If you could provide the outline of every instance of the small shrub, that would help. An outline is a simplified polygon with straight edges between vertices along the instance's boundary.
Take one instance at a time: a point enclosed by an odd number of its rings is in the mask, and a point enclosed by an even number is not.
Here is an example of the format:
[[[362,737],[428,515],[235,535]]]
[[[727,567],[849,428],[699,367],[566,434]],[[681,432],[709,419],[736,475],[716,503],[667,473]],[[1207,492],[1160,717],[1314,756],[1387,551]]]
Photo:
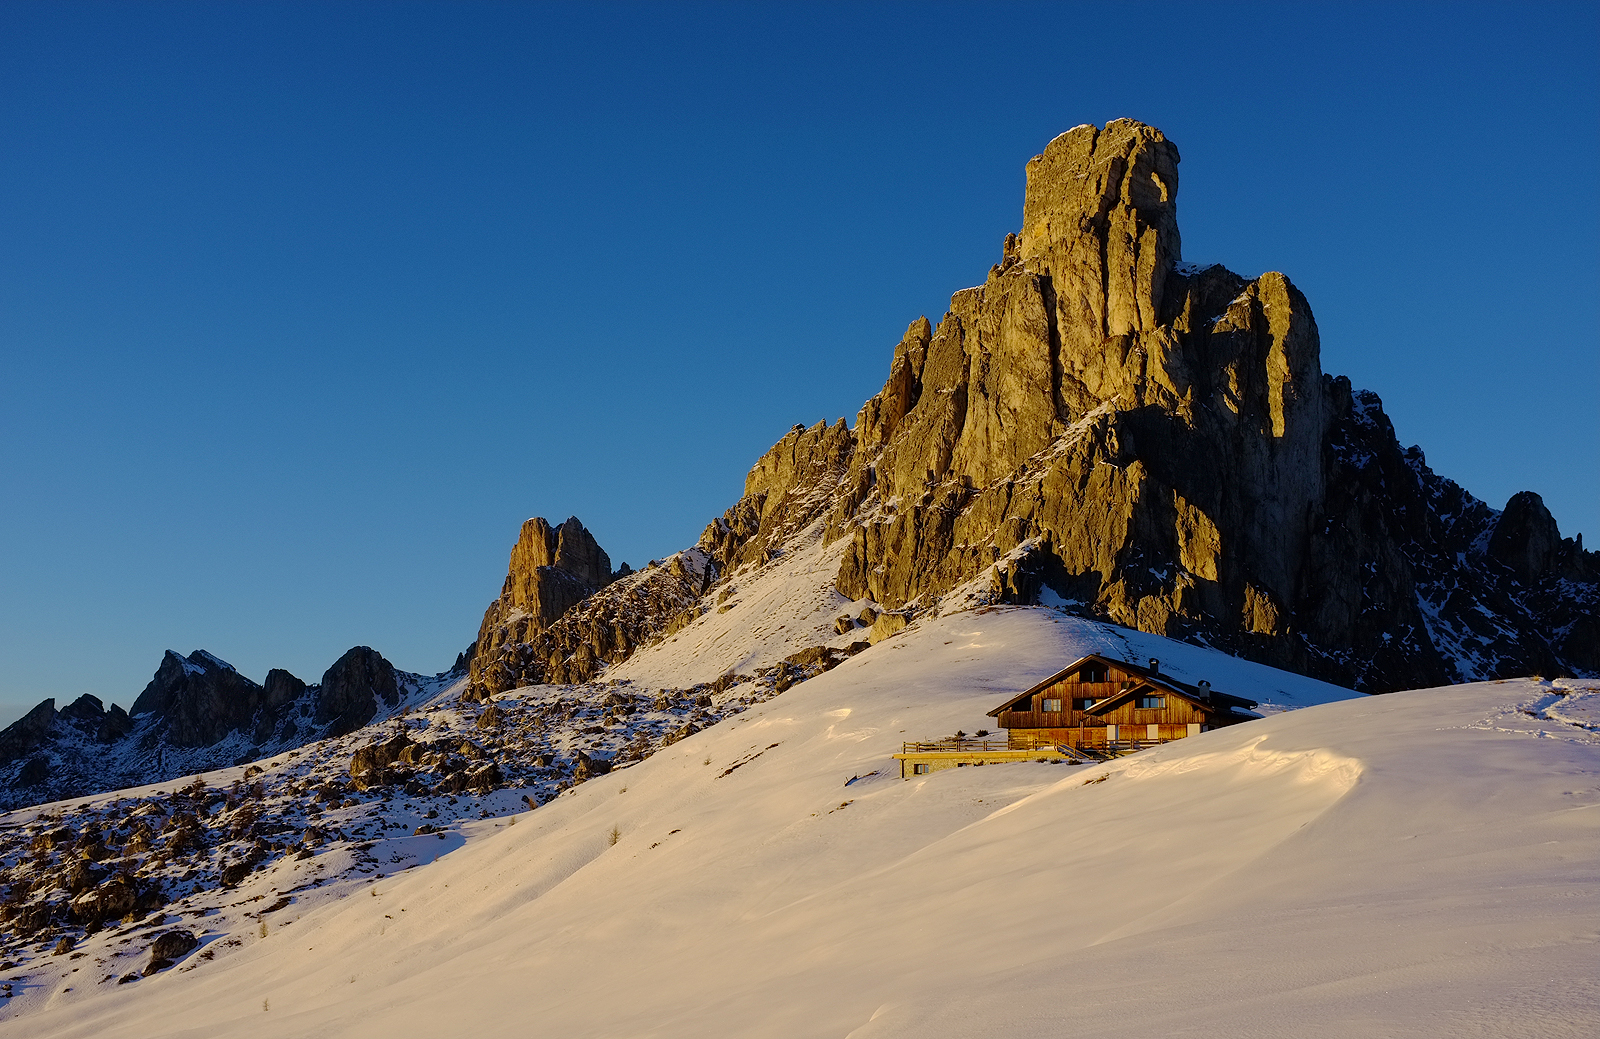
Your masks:
[[[612,846],[618,843],[621,835],[620,827],[614,826],[608,835],[608,844]]]

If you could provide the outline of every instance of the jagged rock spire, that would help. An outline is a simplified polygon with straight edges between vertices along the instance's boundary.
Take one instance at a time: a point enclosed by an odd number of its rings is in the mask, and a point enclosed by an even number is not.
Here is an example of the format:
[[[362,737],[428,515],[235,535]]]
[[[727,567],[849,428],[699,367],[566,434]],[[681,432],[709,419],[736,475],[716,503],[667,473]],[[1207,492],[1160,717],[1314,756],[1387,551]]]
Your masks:
[[[1103,130],[1084,124],[1058,136],[1027,164],[1027,185],[1019,244],[1020,260],[1052,278],[1060,326],[1071,333],[1068,350],[1094,345],[1101,339],[1155,329],[1159,325],[1168,272],[1182,259],[1176,207],[1179,153],[1159,130],[1126,118],[1109,122]]]
[[[1512,577],[1531,589],[1562,574],[1594,574],[1593,554],[1561,538],[1535,496],[1514,499],[1497,529],[1493,512],[1400,449],[1376,399],[1322,373],[1317,326],[1307,300],[1281,272],[1246,279],[1223,268],[1184,265],[1177,222],[1178,150],[1159,130],[1129,119],[1064,132],[1028,163],[1022,223],[982,285],[956,292],[942,321],[913,321],[894,350],[885,387],[862,407],[855,426],[795,428],[752,468],[744,497],[700,539],[724,567],[757,561],[799,526],[827,513],[830,536],[851,539],[836,581],[841,593],[891,606],[927,607],[952,588],[990,571],[996,598],[1028,602],[1046,586],[1092,615],[1164,635],[1204,637],[1257,659],[1373,689],[1428,685],[1458,678],[1600,662],[1581,636],[1600,593],[1591,583],[1578,605],[1560,595],[1522,602],[1499,582]],[[1464,594],[1456,575],[1469,555],[1483,587]],[[1473,603],[1503,618],[1486,637]]]
[[[502,649],[524,645],[534,636],[547,629],[574,606],[623,574],[612,572],[609,556],[575,516],[554,527],[541,516],[525,521],[510,556],[508,571],[500,596],[487,608],[470,655],[471,688],[495,692],[527,678],[521,661],[503,659]]]

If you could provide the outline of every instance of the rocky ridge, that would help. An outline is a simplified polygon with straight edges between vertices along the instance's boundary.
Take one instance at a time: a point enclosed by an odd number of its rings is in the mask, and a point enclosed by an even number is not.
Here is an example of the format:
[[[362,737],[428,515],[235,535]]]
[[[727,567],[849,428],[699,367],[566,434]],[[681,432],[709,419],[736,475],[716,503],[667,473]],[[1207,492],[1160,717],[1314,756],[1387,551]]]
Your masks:
[[[759,558],[813,517],[826,514],[830,537],[851,539],[836,582],[841,593],[918,613],[974,579],[989,583],[988,601],[1047,602],[1145,631],[1206,642],[1256,660],[1374,692],[1526,673],[1593,673],[1600,668],[1600,557],[1561,535],[1537,495],[1524,492],[1497,513],[1427,467],[1419,448],[1401,450],[1376,396],[1322,372],[1318,331],[1306,298],[1279,272],[1246,279],[1222,267],[1183,264],[1176,212],[1178,151],[1158,130],[1130,120],[1068,130],[1028,163],[1022,225],[983,284],[957,293],[940,324],[915,320],[895,349],[885,387],[862,407],[853,430],[841,422],[792,430],[751,469],[743,498],[707,529],[699,544],[723,567]]]
[[[400,671],[373,649],[355,646],[331,666],[316,685],[308,685],[285,670],[273,669],[259,685],[210,652],[198,650],[185,657],[169,650],[129,714],[87,693],[58,711],[50,698],[0,734],[0,807],[8,808],[91,794],[119,787],[161,782],[278,753],[320,739],[352,732],[447,683],[452,674],[427,677]]]
[[[476,700],[525,685],[584,683],[658,635],[671,632],[674,620],[706,594],[717,575],[706,554],[697,550],[683,551],[634,573],[625,563],[612,573],[609,558],[575,516],[555,529],[539,517],[527,520],[513,549],[502,593],[487,609],[476,640],[468,652],[470,681],[466,695]]]
[[[1372,692],[1518,674],[1600,672],[1600,557],[1561,535],[1536,493],[1522,492],[1498,512],[1428,468],[1420,448],[1401,449],[1377,397],[1321,370],[1319,333],[1308,301],[1281,272],[1248,279],[1219,266],[1184,263],[1177,219],[1178,150],[1157,128],[1121,120],[1069,130],[1028,163],[1022,222],[983,284],[956,293],[938,326],[919,317],[895,346],[885,387],[860,409],[855,422],[796,426],[754,464],[740,500],[708,526],[674,582],[653,578],[649,595],[599,594],[553,620],[508,610],[506,593],[486,616],[472,670],[473,689],[487,694],[538,681],[585,681],[706,610],[734,571],[768,564],[815,522],[825,522],[827,541],[848,540],[835,583],[840,596],[912,616],[958,603],[1048,603],[1155,634],[1206,642],[1250,658]],[[519,579],[516,551],[506,589]]]

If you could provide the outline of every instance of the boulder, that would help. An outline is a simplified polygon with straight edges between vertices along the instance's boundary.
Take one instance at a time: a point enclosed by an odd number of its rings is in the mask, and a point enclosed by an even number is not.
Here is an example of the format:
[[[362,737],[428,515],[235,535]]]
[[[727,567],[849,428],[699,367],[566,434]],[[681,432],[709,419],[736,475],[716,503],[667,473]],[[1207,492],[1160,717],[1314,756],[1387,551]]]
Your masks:
[[[466,785],[468,789],[481,793],[486,793],[496,789],[504,783],[503,773],[497,762],[490,762],[467,774]]]
[[[572,775],[574,780],[582,780],[606,774],[611,770],[611,762],[607,759],[591,757],[581,750],[576,753],[576,761]]]
[[[11,931],[20,936],[30,937],[47,928],[62,909],[57,903],[36,903],[15,909],[10,916]]]
[[[847,651],[828,646],[816,646],[802,650],[783,659],[785,663],[810,670],[828,671],[850,655]]]
[[[134,911],[138,903],[137,890],[127,877],[117,876],[96,887],[77,896],[70,904],[71,915],[78,922],[92,926],[97,926],[108,920],[119,919]]]
[[[397,760],[403,764],[415,767],[424,767],[436,759],[437,753],[429,743],[411,743],[402,748]]]
[[[886,611],[878,615],[870,629],[868,638],[869,644],[875,644],[896,634],[905,629],[908,623],[904,614]]]
[[[91,862],[80,860],[72,866],[62,884],[70,894],[77,896],[89,891],[97,886],[105,875],[103,871],[94,867]]]
[[[406,732],[400,732],[385,740],[376,742],[360,747],[354,753],[348,769],[353,778],[375,769],[384,768],[400,760],[403,755],[413,744]]]
[[[150,947],[152,959],[177,960],[198,946],[199,942],[192,932],[186,929],[174,929],[165,932],[158,936]]]

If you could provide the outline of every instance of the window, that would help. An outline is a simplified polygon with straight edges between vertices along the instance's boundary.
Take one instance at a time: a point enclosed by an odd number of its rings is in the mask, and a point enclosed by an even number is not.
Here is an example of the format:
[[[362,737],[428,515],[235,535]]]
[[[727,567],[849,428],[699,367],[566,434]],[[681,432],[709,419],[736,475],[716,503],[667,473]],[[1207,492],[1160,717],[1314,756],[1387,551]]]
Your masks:
[[[1163,709],[1165,705],[1165,696],[1145,696],[1140,698],[1139,705],[1139,709]]]
[[[1106,681],[1106,670],[1102,665],[1086,665],[1079,673],[1079,681],[1096,683]]]
[[[1082,698],[1075,701],[1075,709],[1080,711],[1092,708],[1097,701],[1095,698]]]
[[[1062,709],[1062,699],[1044,699],[1042,702],[1042,711],[1047,712],[1060,712]]]
[[[920,775],[929,773],[930,769],[930,765],[926,763],[913,763],[913,774]]]

